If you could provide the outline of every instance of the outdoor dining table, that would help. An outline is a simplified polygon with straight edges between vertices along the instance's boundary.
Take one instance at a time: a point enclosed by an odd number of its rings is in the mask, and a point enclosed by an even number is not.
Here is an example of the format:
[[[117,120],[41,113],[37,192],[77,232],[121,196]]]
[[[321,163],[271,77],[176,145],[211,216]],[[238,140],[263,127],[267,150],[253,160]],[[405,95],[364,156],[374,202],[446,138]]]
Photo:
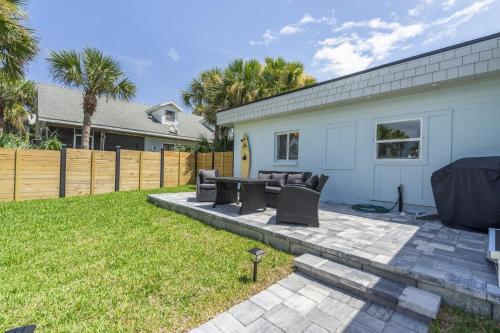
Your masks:
[[[211,179],[216,182],[216,197],[213,205],[214,209],[218,205],[241,202],[241,206],[239,211],[239,215],[255,212],[261,209],[266,210],[265,195],[265,187],[269,180],[253,178],[227,177],[216,177]],[[240,185],[240,190],[239,201],[238,199],[238,185]]]

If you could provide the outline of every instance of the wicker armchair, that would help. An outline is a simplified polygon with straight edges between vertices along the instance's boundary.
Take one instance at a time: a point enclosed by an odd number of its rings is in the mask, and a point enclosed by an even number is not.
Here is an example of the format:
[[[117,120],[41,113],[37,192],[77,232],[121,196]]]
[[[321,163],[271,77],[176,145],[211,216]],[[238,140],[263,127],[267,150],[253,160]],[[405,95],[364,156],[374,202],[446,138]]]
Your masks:
[[[196,178],[196,200],[202,202],[211,202],[215,201],[216,193],[216,185],[214,181],[206,180],[209,178],[219,177],[219,170],[207,170],[199,169]]]
[[[320,195],[329,177],[324,175],[320,175],[317,186],[313,189],[309,188],[293,186],[286,186],[282,188],[278,201],[276,216],[276,222],[281,223],[302,224],[314,227],[319,227],[319,219],[318,215]]]

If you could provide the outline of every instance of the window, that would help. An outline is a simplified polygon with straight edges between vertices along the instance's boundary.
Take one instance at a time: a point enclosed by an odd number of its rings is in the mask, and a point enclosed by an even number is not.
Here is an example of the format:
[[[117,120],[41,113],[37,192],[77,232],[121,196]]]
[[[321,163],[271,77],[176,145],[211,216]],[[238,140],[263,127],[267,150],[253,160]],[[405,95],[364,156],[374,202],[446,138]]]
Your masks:
[[[286,133],[277,133],[275,139],[276,145],[275,160],[298,160],[299,148],[299,132],[288,132]]]
[[[421,119],[409,120],[379,123],[376,126],[376,153],[377,159],[420,159],[421,157],[422,134],[421,123]]]
[[[74,133],[73,146],[74,148],[78,149],[82,148],[82,129],[74,129]],[[94,131],[91,131],[90,134],[89,147],[90,149],[94,149]]]
[[[176,111],[166,110],[162,120],[163,123],[171,122],[175,122],[176,120]]]
[[[164,143],[163,145],[163,149],[166,151],[174,151],[175,149],[175,144],[171,143]]]

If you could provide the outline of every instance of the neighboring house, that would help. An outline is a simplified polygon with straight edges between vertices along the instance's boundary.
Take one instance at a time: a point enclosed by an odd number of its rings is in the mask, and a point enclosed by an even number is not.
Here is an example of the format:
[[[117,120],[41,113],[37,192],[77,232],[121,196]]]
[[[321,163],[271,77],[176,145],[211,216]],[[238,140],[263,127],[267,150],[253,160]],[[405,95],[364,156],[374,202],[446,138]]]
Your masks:
[[[126,149],[151,151],[168,150],[174,150],[178,145],[195,146],[199,138],[203,136],[210,140],[213,140],[213,130],[204,123],[201,117],[185,113],[173,102],[163,103],[153,107],[142,104],[117,101],[113,100],[99,99],[96,111],[93,116],[90,146],[96,150],[114,150],[116,146]],[[36,125],[37,136],[49,136],[55,132],[60,140],[69,147],[80,149],[83,117],[82,102],[82,92],[49,84],[37,84],[38,98]]]
[[[234,127],[235,143],[235,175],[240,171],[240,140],[244,133],[248,135],[251,149],[251,173],[254,177],[260,169],[307,171],[329,175],[330,179],[322,196],[323,200],[347,203],[395,202],[397,197],[396,187],[401,183],[404,187],[404,200],[408,205],[435,206],[430,181],[433,172],[451,162],[464,157],[500,155],[500,33],[493,35],[398,61],[227,110],[218,113],[218,125]]]

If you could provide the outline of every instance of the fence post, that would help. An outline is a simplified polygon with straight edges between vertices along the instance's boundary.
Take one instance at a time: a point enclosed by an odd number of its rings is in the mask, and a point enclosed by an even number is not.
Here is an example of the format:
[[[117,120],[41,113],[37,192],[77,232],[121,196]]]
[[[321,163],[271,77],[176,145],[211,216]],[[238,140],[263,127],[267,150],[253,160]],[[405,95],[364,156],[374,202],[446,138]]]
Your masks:
[[[164,154],[165,150],[166,149],[162,148],[160,154],[161,152],[160,161],[160,188],[163,188],[164,186]]]
[[[211,168],[212,170],[215,169],[215,151],[216,150],[212,149],[212,166]]]
[[[95,163],[95,152],[93,149],[91,152],[91,170],[90,189],[90,195],[94,195],[95,189]]]
[[[195,152],[194,155],[194,177],[196,183],[197,172],[198,166],[198,152]]]
[[[115,149],[116,154],[115,155],[115,192],[118,192],[120,188],[120,146],[116,146]]]
[[[14,188],[14,200],[17,201],[19,200],[20,192],[20,150],[16,148],[15,153],[15,169]]]
[[[222,176],[226,176],[225,169],[225,152],[219,152],[219,153],[221,156],[221,174]]]
[[[60,177],[59,192],[59,196],[60,198],[64,198],[65,196],[66,176],[67,153],[67,148],[66,144],[63,144],[61,148],[60,155]]]
[[[141,184],[142,182],[142,177],[143,159],[143,153],[141,150],[139,153],[139,182],[138,186],[140,191],[142,188]]]
[[[181,171],[180,169],[181,165],[180,161],[181,163],[181,152],[178,152],[178,186],[180,186],[180,175]]]

